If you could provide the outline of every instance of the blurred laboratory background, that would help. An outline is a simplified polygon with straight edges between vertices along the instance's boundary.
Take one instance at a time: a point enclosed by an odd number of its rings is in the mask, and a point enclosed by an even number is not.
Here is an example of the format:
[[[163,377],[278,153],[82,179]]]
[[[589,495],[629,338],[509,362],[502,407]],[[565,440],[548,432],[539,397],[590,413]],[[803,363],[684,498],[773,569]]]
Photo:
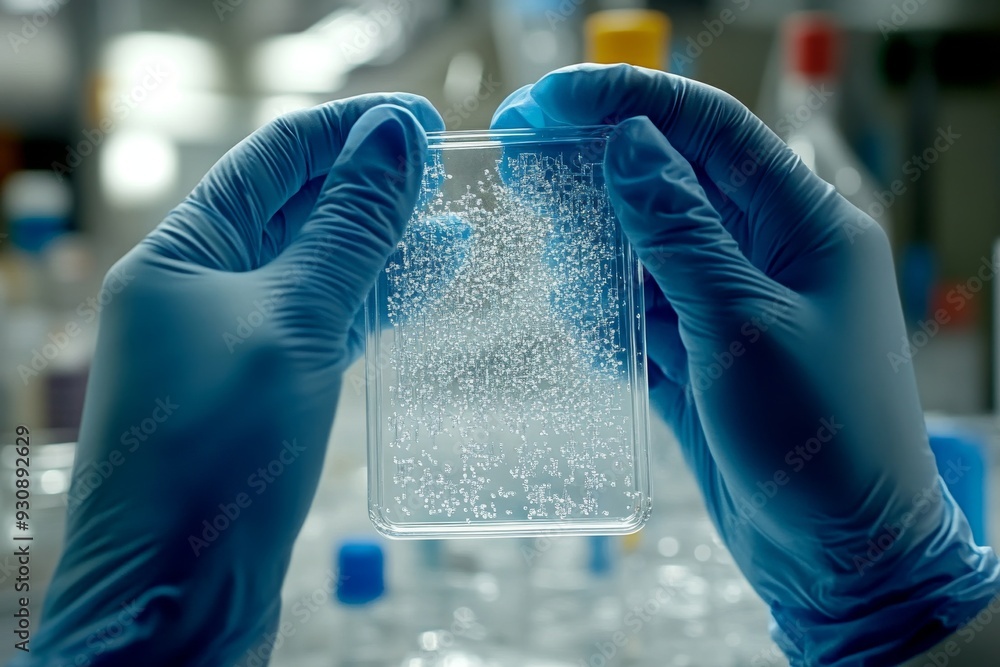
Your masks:
[[[106,269],[159,222],[226,150],[281,113],[369,91],[408,91],[424,95],[440,110],[449,130],[483,129],[506,94],[558,67],[587,59],[659,67],[721,87],[757,112],[810,166],[890,233],[910,335],[891,362],[915,366],[939,464],[975,464],[953,489],[983,544],[999,538],[997,396],[1000,373],[996,240],[1000,235],[1000,3],[995,0],[659,0],[646,3],[578,0],[0,0],[0,442],[10,443],[17,423],[31,428],[34,523],[33,600],[39,600],[61,544],[76,431],[104,293],[97,292]],[[364,373],[360,363],[348,373],[320,490],[301,535],[285,589],[284,621],[269,647],[241,663],[302,667],[343,664],[469,667],[482,665],[557,666],[653,665],[676,666],[787,665],[768,637],[768,612],[737,572],[701,507],[698,492],[665,425],[653,418],[654,512],[648,526],[632,537],[385,542],[376,538],[366,511]],[[13,513],[13,450],[6,446],[1,457],[0,514]],[[0,606],[13,608],[12,556],[0,557]],[[660,15],[620,12],[655,9]]]

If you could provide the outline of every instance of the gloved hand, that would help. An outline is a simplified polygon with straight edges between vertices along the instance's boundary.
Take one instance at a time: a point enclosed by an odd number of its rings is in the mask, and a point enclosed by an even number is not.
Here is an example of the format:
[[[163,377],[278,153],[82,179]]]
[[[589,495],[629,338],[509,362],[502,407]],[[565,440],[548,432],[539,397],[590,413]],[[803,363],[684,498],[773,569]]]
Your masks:
[[[677,435],[719,533],[747,578],[772,610],[776,639],[795,665],[890,665],[914,656],[949,635],[1000,591],[1000,568],[993,550],[975,546],[967,522],[939,478],[927,441],[912,367],[899,355],[906,336],[887,238],[880,228],[815,175],[745,107],[717,89],[676,76],[633,67],[583,65],[556,71],[509,97],[494,116],[494,127],[618,124],[608,144],[604,167],[611,198],[624,230],[653,280],[647,283],[647,329],[651,400]]]
[[[358,96],[278,118],[231,150],[164,222],[110,270],[104,288],[110,301],[101,314],[98,347],[90,376],[69,503],[67,543],[46,601],[43,623],[19,665],[159,665],[212,666],[259,663],[269,654],[279,617],[280,591],[294,542],[316,490],[344,369],[363,348],[362,304],[402,233],[417,197],[426,152],[425,130],[443,130],[441,118],[423,98],[400,94]]]

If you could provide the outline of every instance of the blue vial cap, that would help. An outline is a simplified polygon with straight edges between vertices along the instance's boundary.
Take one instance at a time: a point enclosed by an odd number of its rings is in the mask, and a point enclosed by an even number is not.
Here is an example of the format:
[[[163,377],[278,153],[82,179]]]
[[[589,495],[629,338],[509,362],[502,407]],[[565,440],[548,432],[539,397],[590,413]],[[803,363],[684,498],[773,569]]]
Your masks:
[[[595,575],[604,575],[612,571],[613,565],[612,542],[608,536],[601,535],[589,536],[589,553],[588,568],[591,573]]]
[[[344,605],[363,605],[371,602],[382,596],[385,590],[384,581],[384,553],[380,544],[371,540],[353,540],[343,542],[339,547],[337,553],[337,565],[336,598]]]
[[[934,454],[939,472],[951,494],[968,519],[976,544],[987,545],[986,516],[986,457],[983,445],[973,433],[945,427],[929,428],[930,445]]]
[[[39,254],[49,242],[66,232],[68,225],[68,221],[65,217],[53,216],[30,216],[17,218],[10,221],[11,237],[15,246],[28,253]]]

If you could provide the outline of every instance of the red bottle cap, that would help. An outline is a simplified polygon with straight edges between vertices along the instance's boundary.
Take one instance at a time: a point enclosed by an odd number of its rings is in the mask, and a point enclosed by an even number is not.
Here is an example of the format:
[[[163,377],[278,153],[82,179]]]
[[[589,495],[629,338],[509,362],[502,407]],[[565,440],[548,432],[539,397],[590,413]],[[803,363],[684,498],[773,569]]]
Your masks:
[[[786,64],[790,70],[810,78],[830,77],[836,73],[840,52],[841,31],[836,19],[830,14],[822,12],[805,12],[791,15],[785,21],[782,28],[786,51]]]

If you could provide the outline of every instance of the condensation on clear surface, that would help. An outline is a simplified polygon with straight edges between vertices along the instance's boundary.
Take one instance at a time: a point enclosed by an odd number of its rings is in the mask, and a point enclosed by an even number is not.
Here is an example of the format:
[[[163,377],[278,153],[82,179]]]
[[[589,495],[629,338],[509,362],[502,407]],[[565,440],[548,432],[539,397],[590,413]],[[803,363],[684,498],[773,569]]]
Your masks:
[[[387,508],[401,521],[464,522],[546,521],[627,516],[640,499],[635,490],[630,386],[627,380],[626,267],[607,195],[597,165],[542,154],[521,152],[480,171],[461,190],[448,174],[440,160],[425,169],[422,198],[425,203],[413,216],[396,258],[385,270],[392,341],[383,354],[389,394],[384,399],[383,458]]]

